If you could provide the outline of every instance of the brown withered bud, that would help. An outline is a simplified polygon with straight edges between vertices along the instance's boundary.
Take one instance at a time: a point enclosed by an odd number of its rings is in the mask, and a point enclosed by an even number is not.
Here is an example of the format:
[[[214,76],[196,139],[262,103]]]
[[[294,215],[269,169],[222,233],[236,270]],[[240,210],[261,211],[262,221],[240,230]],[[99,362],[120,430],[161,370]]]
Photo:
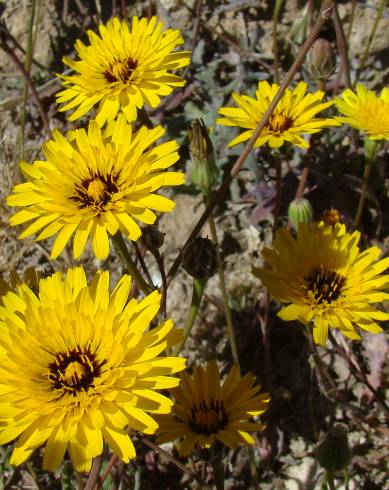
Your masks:
[[[148,225],[142,229],[142,233],[141,240],[145,247],[150,251],[157,250],[162,246],[164,242],[164,238],[165,234],[160,231],[155,225]]]
[[[199,187],[204,196],[208,196],[212,188],[216,184],[218,175],[218,170],[215,163],[213,147],[206,127],[201,119],[198,119],[193,122],[188,134],[189,140],[190,141],[189,148],[192,162],[191,177],[193,183]]]
[[[341,221],[340,216],[340,214],[338,210],[334,208],[331,208],[331,209],[324,211],[322,217],[322,221],[328,226],[334,226]]]
[[[217,266],[217,262],[215,246],[209,238],[198,237],[191,242],[182,250],[182,264],[185,270],[194,278],[207,279],[215,273]]]
[[[331,76],[335,68],[335,56],[331,45],[326,39],[318,38],[314,43],[307,55],[307,68],[312,79],[315,80],[326,80]]]

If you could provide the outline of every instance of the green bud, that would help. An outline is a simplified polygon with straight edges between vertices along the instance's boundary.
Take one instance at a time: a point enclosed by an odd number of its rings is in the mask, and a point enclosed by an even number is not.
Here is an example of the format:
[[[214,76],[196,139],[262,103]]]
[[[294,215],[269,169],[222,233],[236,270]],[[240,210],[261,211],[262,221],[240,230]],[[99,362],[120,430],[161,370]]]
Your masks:
[[[212,143],[209,137],[208,131],[201,119],[198,119],[193,122],[188,134],[190,143],[189,148],[192,162],[191,177],[193,183],[199,187],[204,196],[208,196],[212,188],[217,183],[218,170],[215,164],[213,148]]]
[[[317,459],[320,465],[327,470],[330,474],[346,469],[350,462],[351,458],[351,454],[348,442],[347,433],[347,427],[342,424],[335,424],[328,432],[323,441],[317,446]]]
[[[192,277],[196,278],[207,279],[215,273],[217,265],[216,252],[214,244],[209,238],[198,237],[191,242],[182,250],[182,264],[184,268]]]
[[[318,38],[313,44],[307,55],[307,68],[313,80],[326,80],[331,76],[335,68],[335,56],[331,45],[326,39]]]
[[[307,199],[303,198],[298,198],[289,203],[288,214],[289,220],[293,228],[297,231],[300,223],[311,223],[313,215],[312,207],[310,203]]]
[[[164,236],[165,234],[158,230],[158,228],[154,225],[148,225],[143,228],[142,231],[141,241],[148,250],[153,251],[157,250],[163,245],[164,241]]]

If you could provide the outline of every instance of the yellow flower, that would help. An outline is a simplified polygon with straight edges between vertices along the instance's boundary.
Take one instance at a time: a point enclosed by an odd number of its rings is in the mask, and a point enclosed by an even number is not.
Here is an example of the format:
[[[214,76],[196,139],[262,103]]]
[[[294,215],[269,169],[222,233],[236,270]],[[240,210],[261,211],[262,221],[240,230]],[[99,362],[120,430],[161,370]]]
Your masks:
[[[234,366],[227,376],[223,384],[221,384],[217,363],[213,361],[207,364],[206,368],[196,366],[193,377],[184,372],[180,374],[181,378],[180,386],[169,391],[175,399],[175,403],[170,414],[157,416],[159,425],[157,443],[159,444],[179,438],[183,439],[179,446],[180,455],[185,457],[195,448],[210,447],[217,439],[233,450],[241,444],[250,445],[254,444],[255,440],[247,431],[263,431],[264,425],[247,421],[250,417],[261,414],[267,410],[270,399],[270,395],[266,393],[258,394],[260,387],[255,385],[255,377],[251,374],[247,374],[241,379],[238,366]]]
[[[7,200],[8,205],[24,207],[9,220],[12,225],[33,221],[19,237],[24,238],[42,230],[36,240],[41,240],[57,234],[50,257],[57,258],[73,234],[73,251],[75,259],[81,255],[90,235],[94,254],[101,260],[109,255],[108,234],[113,235],[119,230],[131,240],[137,240],[142,233],[134,218],[146,224],[154,223],[156,216],[153,210],[165,212],[173,211],[175,202],[155,193],[160,187],[179,185],[184,182],[183,173],[164,171],[179,159],[177,142],[170,141],[147,150],[164,133],[164,129],[160,126],[150,130],[145,127],[134,133],[122,114],[101,132],[95,120],[90,121],[88,131],[81,129],[70,132],[67,139],[58,131],[53,131],[53,138],[42,147],[47,161],[36,161],[31,165],[21,161],[21,168],[28,182],[14,186],[14,192]]]
[[[362,131],[367,135],[369,139],[376,140],[384,139],[389,141],[389,88],[385,87],[381,92],[380,96],[377,96],[374,91],[368,90],[361,84],[357,84],[356,89],[356,93],[349,89],[344,90],[341,98],[336,98],[335,101],[338,110],[347,117],[335,117],[339,122],[350,125],[352,127]]]
[[[389,286],[389,275],[381,275],[389,265],[389,257],[377,262],[380,252],[379,248],[375,246],[361,252],[358,246],[361,234],[357,231],[350,233],[346,232],[344,225],[338,223],[333,226],[327,226],[323,222],[310,225],[300,224],[296,239],[285,228],[277,231],[273,250],[265,248],[261,254],[272,268],[254,269],[254,274],[259,277],[274,297],[282,303],[291,303],[279,312],[280,318],[287,321],[299,320],[305,325],[313,322],[313,334],[316,344],[326,344],[329,327],[340,329],[343,334],[351,339],[361,339],[357,330],[362,329],[376,334],[383,330],[374,320],[389,320],[389,314],[376,309],[370,303],[376,303],[389,299],[389,294],[379,290]]]
[[[78,107],[68,119],[72,121],[78,119],[91,110],[95,105],[99,104],[96,120],[99,126],[114,119],[121,108],[129,122],[137,120],[137,110],[147,104],[153,108],[160,104],[160,97],[169,95],[175,87],[182,87],[185,83],[184,79],[169,72],[169,71],[188,65],[190,61],[190,51],[172,52],[176,47],[184,42],[179,31],[170,29],[162,32],[162,23],[157,21],[156,17],[152,17],[149,21],[145,18],[139,19],[135,16],[132,20],[131,32],[127,23],[114,18],[105,25],[99,25],[100,37],[92,31],[88,31],[89,45],[84,45],[79,39],[75,46],[79,60],[73,61],[65,57],[63,62],[77,73],[69,76],[61,75],[66,89],[57,94],[57,102],[66,104],[60,108],[61,112]]]
[[[321,91],[306,94],[307,84],[301,81],[294,90],[287,89],[260,135],[253,146],[258,147],[268,143],[271,148],[281,147],[285,141],[302,148],[309,148],[309,143],[303,139],[300,135],[316,133],[329,126],[339,126],[337,122],[332,119],[315,118],[318,113],[331,106],[333,102],[320,103],[325,94]],[[246,95],[239,95],[233,92],[232,96],[239,108],[222,107],[218,112],[227,117],[216,119],[217,124],[240,127],[246,130],[231,141],[228,146],[234,146],[249,139],[279,89],[279,85],[275,84],[270,85],[267,81],[260,81],[256,93],[256,100]]]
[[[132,429],[148,434],[154,433],[157,426],[152,414],[169,413],[172,403],[169,399],[154,391],[178,386],[178,378],[168,376],[184,369],[185,359],[159,355],[168,347],[180,341],[181,335],[170,319],[150,331],[147,326],[159,310],[160,296],[156,291],[140,301],[133,299],[127,303],[132,278],[124,276],[110,294],[108,272],[99,271],[88,286],[83,268],[69,269],[65,278],[59,272],[39,282],[39,292],[35,293],[25,284],[18,286],[17,293],[10,292],[3,297],[4,306],[0,307],[0,445],[18,438],[10,462],[15,465],[23,463],[35,449],[46,443],[43,460],[44,469],[56,470],[67,449],[77,471],[90,471],[92,459],[102,453],[104,440],[119,458],[126,462],[135,457],[135,450],[127,430]]]

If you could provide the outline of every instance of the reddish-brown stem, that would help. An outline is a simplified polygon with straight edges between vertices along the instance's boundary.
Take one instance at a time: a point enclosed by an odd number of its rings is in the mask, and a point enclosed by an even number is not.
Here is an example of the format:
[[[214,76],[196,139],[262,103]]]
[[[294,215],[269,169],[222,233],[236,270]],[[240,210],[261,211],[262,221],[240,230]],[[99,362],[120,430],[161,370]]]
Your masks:
[[[84,488],[84,490],[94,490],[97,483],[99,479],[101,466],[102,466],[102,463],[103,459],[101,454],[93,459],[92,469],[91,470],[88,479]]]
[[[102,487],[105,481],[108,477],[111,471],[114,466],[119,460],[119,459],[116,455],[112,455],[112,456],[105,469],[100,479],[97,481],[96,486],[96,490],[100,490]]]

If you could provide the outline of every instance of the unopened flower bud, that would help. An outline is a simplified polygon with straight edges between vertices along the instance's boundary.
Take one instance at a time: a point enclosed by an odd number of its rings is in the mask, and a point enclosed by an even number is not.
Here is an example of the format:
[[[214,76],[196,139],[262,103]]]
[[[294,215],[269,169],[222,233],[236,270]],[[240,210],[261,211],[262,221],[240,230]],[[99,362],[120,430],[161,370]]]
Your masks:
[[[202,278],[207,279],[215,273],[217,265],[216,252],[214,245],[210,239],[201,237],[198,237],[191,242],[182,250],[182,264],[185,270],[194,278]]]
[[[331,76],[335,68],[335,56],[331,44],[326,39],[318,38],[313,44],[307,55],[307,68],[313,80],[326,80]]]
[[[199,187],[203,195],[208,196],[212,187],[217,183],[218,170],[215,164],[213,148],[212,143],[209,137],[208,131],[201,119],[193,121],[193,122],[188,134],[190,143],[189,147],[192,163],[191,178],[194,184]]]
[[[329,472],[332,473],[344,470],[349,465],[351,458],[351,454],[348,442],[347,433],[347,428],[342,424],[335,424],[328,432],[323,441],[317,446],[317,457],[319,464]]]
[[[309,224],[312,220],[313,214],[312,206],[308,200],[304,198],[297,198],[292,201],[289,205],[288,210],[288,214],[289,220],[293,228],[297,231],[300,223],[305,223]]]
[[[157,250],[163,245],[164,241],[164,234],[154,225],[148,225],[142,229],[142,236],[141,238],[142,242],[147,249],[151,251]]]
[[[322,216],[322,220],[326,226],[330,226],[334,227],[335,225],[341,221],[340,216],[340,214],[338,210],[334,208],[331,208],[331,209],[324,211]]]

